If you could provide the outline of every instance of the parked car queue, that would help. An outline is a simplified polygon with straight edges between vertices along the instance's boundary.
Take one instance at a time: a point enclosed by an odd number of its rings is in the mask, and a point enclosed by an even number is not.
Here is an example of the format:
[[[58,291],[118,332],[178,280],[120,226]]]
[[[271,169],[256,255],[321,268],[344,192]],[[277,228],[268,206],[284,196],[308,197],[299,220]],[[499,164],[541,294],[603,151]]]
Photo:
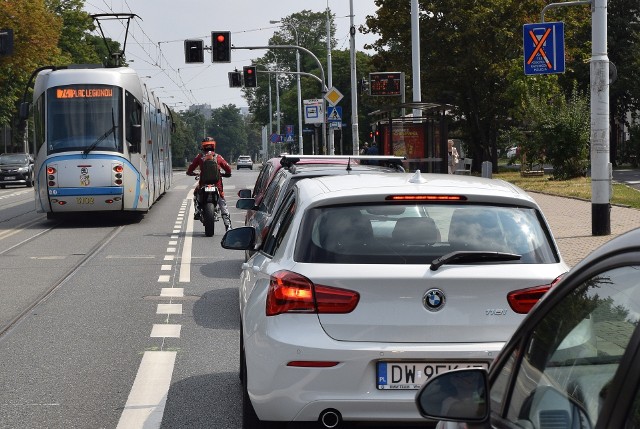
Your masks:
[[[540,207],[525,192],[503,181],[473,177],[416,173],[407,174],[352,174],[299,180],[285,191],[260,245],[255,227],[247,226],[228,231],[221,242],[224,248],[256,251],[242,267],[239,290],[239,306],[241,317],[240,372],[243,383],[243,427],[283,427],[289,422],[319,422],[325,427],[339,427],[344,421],[419,422],[423,419],[415,405],[415,395],[425,381],[440,373],[466,367],[488,368],[533,305],[567,270]]]

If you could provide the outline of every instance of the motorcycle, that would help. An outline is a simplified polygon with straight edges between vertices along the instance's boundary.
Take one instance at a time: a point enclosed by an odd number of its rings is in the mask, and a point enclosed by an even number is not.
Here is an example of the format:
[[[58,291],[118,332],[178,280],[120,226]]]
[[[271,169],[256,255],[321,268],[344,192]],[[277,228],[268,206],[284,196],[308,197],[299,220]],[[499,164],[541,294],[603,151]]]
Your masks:
[[[205,234],[208,238],[214,235],[215,224],[220,218],[220,210],[218,205],[219,193],[218,189],[215,185],[207,184],[200,187],[197,194],[197,199],[196,203],[200,210],[200,220],[203,224],[205,228]],[[196,176],[196,180],[199,180],[199,176]]]

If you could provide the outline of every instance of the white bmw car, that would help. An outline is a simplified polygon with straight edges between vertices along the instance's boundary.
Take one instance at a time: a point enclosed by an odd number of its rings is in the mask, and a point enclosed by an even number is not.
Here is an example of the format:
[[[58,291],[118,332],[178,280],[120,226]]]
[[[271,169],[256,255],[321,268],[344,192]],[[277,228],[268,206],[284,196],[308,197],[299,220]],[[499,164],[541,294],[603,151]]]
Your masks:
[[[261,249],[243,264],[239,291],[241,320],[241,376],[244,388],[243,427],[284,427],[286,422],[318,421],[325,427],[339,427],[344,421],[417,422],[423,420],[415,406],[416,392],[429,377],[457,368],[476,367],[487,368],[529,310],[568,268],[563,261],[542,212],[532,198],[515,186],[500,180],[416,172],[412,174],[346,176],[305,179],[297,183],[280,204]],[[249,226],[228,230],[221,243],[226,249],[249,249],[255,241],[255,230]]]

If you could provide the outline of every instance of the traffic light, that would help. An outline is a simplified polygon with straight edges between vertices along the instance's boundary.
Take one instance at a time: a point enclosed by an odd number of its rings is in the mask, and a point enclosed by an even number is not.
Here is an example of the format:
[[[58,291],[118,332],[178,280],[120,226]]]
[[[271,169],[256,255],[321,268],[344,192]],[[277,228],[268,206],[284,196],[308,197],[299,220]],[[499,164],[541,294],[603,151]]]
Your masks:
[[[242,87],[242,73],[236,70],[228,73],[229,83],[230,88]]]
[[[257,87],[257,74],[256,67],[254,66],[244,66],[243,68],[243,72],[244,86],[247,87]]]
[[[231,62],[231,40],[229,31],[225,31],[215,32],[215,31],[211,33],[212,45],[212,62]]]
[[[202,40],[185,40],[184,44],[185,54],[185,63],[204,63],[204,44]]]

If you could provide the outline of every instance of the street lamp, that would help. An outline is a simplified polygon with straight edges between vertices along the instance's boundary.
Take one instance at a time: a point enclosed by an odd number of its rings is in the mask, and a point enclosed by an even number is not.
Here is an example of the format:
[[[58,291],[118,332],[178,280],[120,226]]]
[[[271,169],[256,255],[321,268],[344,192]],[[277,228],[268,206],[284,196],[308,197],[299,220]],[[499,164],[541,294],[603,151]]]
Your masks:
[[[296,74],[297,84],[297,94],[298,126],[299,135],[298,139],[299,145],[299,154],[303,154],[303,142],[302,119],[302,111],[301,107],[302,103],[301,96],[300,69],[300,54],[298,49],[296,49],[296,68],[297,76]],[[296,46],[299,46],[299,39],[298,30],[290,23],[281,21],[273,20],[268,21],[272,24],[280,23],[287,26],[294,31],[296,39]]]

